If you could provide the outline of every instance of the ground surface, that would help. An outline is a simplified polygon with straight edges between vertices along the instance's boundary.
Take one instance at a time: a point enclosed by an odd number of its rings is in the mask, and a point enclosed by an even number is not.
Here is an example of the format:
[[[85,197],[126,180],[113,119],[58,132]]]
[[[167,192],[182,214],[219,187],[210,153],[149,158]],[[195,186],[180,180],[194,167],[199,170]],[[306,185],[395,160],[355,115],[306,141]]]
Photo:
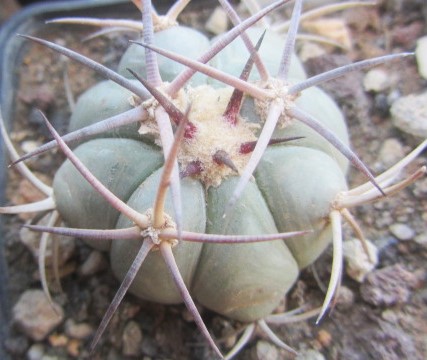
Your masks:
[[[301,359],[330,359],[424,359],[427,355],[427,311],[426,264],[427,181],[424,177],[418,184],[394,196],[372,205],[363,206],[354,212],[367,237],[378,247],[380,261],[370,280],[361,284],[344,275],[340,300],[332,313],[316,326],[312,320],[281,327],[278,332],[283,340],[301,353]],[[52,359],[87,358],[89,341],[71,332],[72,322],[86,324],[89,330],[96,328],[118,285],[107,266],[106,256],[86,275],[82,274],[82,265],[93,251],[77,240],[77,246],[61,269],[63,293],[54,293],[54,299],[65,311],[65,321],[45,340],[36,342],[28,338],[17,327],[12,327],[6,346],[13,359],[24,358],[37,349]],[[127,296],[102,340],[93,359],[117,359],[128,358],[164,359],[213,358],[183,306],[161,306]],[[363,74],[350,75],[325,87],[337,100],[346,113],[353,145],[360,157],[376,172],[384,170],[388,160],[382,151],[391,138],[394,145],[387,155],[398,157],[417,145],[421,141],[394,128],[390,120],[389,99],[421,92],[427,85],[419,76],[413,59],[383,68],[395,78],[392,86],[379,92],[365,92],[362,84]],[[92,72],[65,60],[38,46],[29,45],[20,72],[20,87],[17,91],[17,106],[13,137],[17,147],[27,149],[46,141],[46,133],[34,109],[42,108],[57,128],[64,131],[69,114],[63,82],[64,70],[67,66],[71,91],[74,97],[99,80]],[[398,2],[384,0],[381,7],[347,11],[342,16],[351,32],[352,51],[333,50],[319,57],[308,60],[306,66],[309,73],[313,74],[341,64],[383,54],[414,50],[416,39],[427,31],[421,1]],[[10,274],[10,301],[13,305],[26,289],[40,289],[37,277],[37,266],[32,255],[20,241],[19,227],[29,217],[7,217],[4,237]],[[79,40],[92,31],[88,28],[77,30],[71,27],[46,27],[39,36],[60,42],[112,67],[117,63],[119,55],[127,45],[127,40],[117,35],[97,39],[81,44]],[[300,280],[288,295],[288,308],[306,304],[317,307],[322,301],[323,295],[314,279],[313,270],[324,284],[328,282],[332,253],[328,251],[313,267],[302,272]],[[204,310],[202,315],[225,352],[233,343],[233,332],[241,326]],[[291,359],[289,354],[264,341],[260,333],[238,358],[243,359]],[[12,204],[17,204],[33,200],[39,196],[17,175],[10,170],[7,194]],[[49,154],[28,163],[36,173],[44,173],[47,181],[62,158],[56,154]],[[208,10],[184,15],[183,21],[203,23]],[[393,228],[395,223],[407,225],[412,232],[405,242]],[[359,184],[365,180],[354,171],[350,171],[349,184]],[[426,161],[425,154],[417,161],[418,165]],[[352,236],[350,230],[345,228],[346,237]]]

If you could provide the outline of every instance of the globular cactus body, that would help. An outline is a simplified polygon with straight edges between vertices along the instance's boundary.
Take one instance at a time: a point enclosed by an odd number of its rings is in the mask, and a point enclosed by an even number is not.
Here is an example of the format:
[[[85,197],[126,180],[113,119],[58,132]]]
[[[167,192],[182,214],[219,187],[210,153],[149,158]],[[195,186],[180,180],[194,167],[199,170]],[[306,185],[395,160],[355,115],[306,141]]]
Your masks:
[[[298,270],[296,263],[286,245],[280,240],[271,242],[254,244],[237,244],[225,251],[222,247],[211,244],[204,245],[194,282],[194,293],[198,301],[209,308],[228,317],[247,322],[261,319],[273,311],[297,278]],[[234,212],[226,222],[223,218],[224,209],[234,189],[236,182],[236,178],[229,178],[216,188],[210,188],[208,192],[207,208],[208,216],[207,231],[211,233],[226,233],[232,235],[273,234],[278,232],[270,211],[259,188],[253,183],[249,184]]]
[[[349,148],[349,137],[343,115],[330,97],[311,84],[296,56],[282,50],[283,39],[273,32],[253,28],[222,50],[211,60],[209,39],[194,29],[173,25],[144,35],[144,44],[132,44],[120,61],[118,73],[129,80],[107,72],[113,80],[126,84],[121,87],[110,80],[100,82],[81,95],[71,116],[70,131],[79,134],[74,140],[79,140],[107,119],[103,132],[93,131],[91,137],[73,150],[78,160],[74,160],[57,136],[56,140],[69,157],[55,174],[53,189],[56,208],[65,222],[80,236],[90,239],[90,229],[116,229],[117,240],[111,232],[111,241],[95,236],[87,241],[96,248],[109,251],[113,272],[124,283],[96,338],[95,344],[127,289],[141,298],[166,304],[186,303],[205,336],[210,339],[191,298],[208,308],[233,319],[246,322],[258,322],[265,328],[264,318],[271,314],[297,279],[299,270],[313,263],[332,241],[339,244],[340,214],[349,218],[345,200],[347,189],[346,175],[350,161],[370,179],[365,186],[368,201],[384,193],[381,186]],[[176,55],[195,59],[204,54],[195,67],[210,61],[211,68],[200,68],[200,74],[185,78],[185,66],[160,54],[154,61],[152,44]],[[246,63],[255,62],[257,56],[265,61],[265,73],[278,73],[277,78],[241,73]],[[341,259],[334,259],[333,276],[322,313],[326,310],[338,283]],[[89,175],[81,176],[76,169],[79,161],[114,194],[115,200],[102,189],[104,185],[90,182]],[[250,59],[243,55],[249,38],[255,43],[261,35],[265,38],[258,52],[249,46]],[[166,139],[172,132],[171,122],[177,128],[176,143]],[[177,173],[172,170],[175,159],[179,165],[181,180],[177,182]],[[216,244],[217,235],[224,235],[223,242],[240,242],[233,244]],[[295,30],[301,1],[297,1],[294,19]],[[286,43],[291,50],[294,38],[291,30]],[[201,243],[194,234],[211,234]],[[296,231],[298,236],[285,239],[284,233]],[[71,232],[32,226],[35,230]],[[236,100],[240,93],[246,92],[245,99]],[[163,196],[170,182],[173,190]],[[117,127],[116,120],[125,122],[125,126]],[[293,90],[297,83],[304,91]],[[151,23],[144,21],[144,27],[148,29]],[[220,1],[230,11],[229,3]],[[60,52],[67,51],[48,44]],[[266,148],[274,139],[278,143]],[[141,251],[141,260],[134,260]],[[182,84],[173,87],[183,77]],[[161,123],[166,116],[167,126]]]
[[[161,48],[165,48],[176,53],[195,59],[201,54],[209,49],[210,41],[205,35],[196,30],[183,26],[177,25],[154,33],[154,43]],[[141,47],[137,45],[131,45],[123,55],[118,67],[118,73],[130,79],[134,79],[127,69],[130,68],[145,78],[147,77],[145,62],[145,50]],[[158,57],[158,65],[162,76],[162,80],[169,82],[175,79],[185,68],[184,66],[165,58]],[[189,82],[192,86],[202,85],[207,83],[208,79],[204,74],[195,74]]]
[[[256,172],[256,178],[275,217],[276,223],[280,231],[308,228],[313,229],[313,233],[305,235],[294,240],[288,238],[287,243],[301,268],[305,268],[316,260],[325,249],[332,239],[332,234],[328,218],[333,201],[338,193],[347,189],[345,176],[334,159],[320,151],[306,147],[288,146],[281,149],[272,148],[267,150]],[[307,174],[316,174],[313,177]],[[311,189],[305,192],[304,189]]]
[[[253,321],[268,315],[278,304],[297,278],[298,270],[295,260],[283,242],[279,240],[271,243],[228,245],[201,244],[183,243],[175,249],[175,257],[187,286],[201,304],[220,313],[242,321]],[[153,155],[153,148],[131,139],[107,138],[92,140],[76,148],[75,153],[97,178],[109,180],[104,182],[108,188],[137,211],[144,213],[153,205],[162,169],[156,171],[160,164],[161,151]],[[235,235],[273,234],[278,232],[271,212],[255,183],[250,184],[240,200],[231,218],[226,221],[221,217],[236,182],[233,175],[216,186],[204,186],[203,181],[186,179],[182,180],[181,195],[183,202],[183,229],[188,231]],[[54,188],[59,210],[70,226],[80,228],[111,228],[116,226],[105,211],[106,203],[85,181],[70,162],[66,161],[55,177]],[[143,265],[130,288],[131,292],[145,299],[168,304],[182,302],[174,283],[167,277],[167,270],[159,253],[151,253]],[[108,87],[103,83],[96,85],[81,96],[71,119],[70,128],[74,130],[90,125],[95,117],[87,115],[88,101],[104,118],[116,115],[118,110],[123,111],[129,102],[127,91],[115,91],[111,93],[115,99],[113,107],[105,98],[110,96]],[[112,242],[111,251],[111,261],[113,270],[120,280],[124,278],[140,245],[133,240]],[[224,96],[222,92],[206,88],[202,86],[187,91],[198,93],[212,92],[212,97]],[[121,217],[117,224],[118,229],[131,226],[129,219]],[[190,113],[190,120],[200,128],[203,124]],[[167,202],[166,213],[173,214],[172,202]],[[70,206],[70,196],[77,197],[85,206],[76,201]],[[106,241],[94,245],[106,251]],[[96,152],[98,147],[105,146],[105,151]],[[231,294],[237,292],[241,295],[229,299]],[[193,104],[193,111],[197,114],[197,104]],[[213,154],[215,149],[205,149]],[[216,112],[222,114],[225,107]],[[168,44],[163,42],[164,47],[168,50]],[[231,95],[231,91],[226,91],[226,96]],[[208,129],[210,133],[219,129]],[[117,216],[117,210],[110,211]],[[159,72],[163,75],[161,64]],[[193,146],[190,139],[188,146]],[[132,63],[127,55],[126,60]],[[176,44],[169,40],[169,44]]]
[[[85,163],[98,164],[91,167],[92,173],[97,177],[103,179],[109,188],[122,199],[128,199],[133,192],[150,174],[161,166],[162,162],[161,154],[152,147],[134,139],[105,138],[92,140],[79,146],[76,150],[76,155]],[[67,162],[58,169],[54,179],[53,186],[57,207],[62,216],[71,227],[82,228],[115,228],[119,215],[118,211],[110,207],[103,197],[98,194],[76,170],[71,163]],[[104,241],[95,242],[87,240],[98,249],[109,250],[110,244]]]

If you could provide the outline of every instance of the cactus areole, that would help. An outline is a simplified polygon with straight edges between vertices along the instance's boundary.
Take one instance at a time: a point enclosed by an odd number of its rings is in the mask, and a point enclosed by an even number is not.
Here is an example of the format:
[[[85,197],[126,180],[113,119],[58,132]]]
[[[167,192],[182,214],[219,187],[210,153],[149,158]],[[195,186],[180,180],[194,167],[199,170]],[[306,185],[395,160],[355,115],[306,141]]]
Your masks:
[[[256,26],[256,22],[289,0],[275,2],[242,22],[227,1],[219,1],[235,25],[229,32],[211,40],[198,31],[176,24],[176,17],[188,1],[178,1],[164,17],[152,11],[151,1],[141,1],[143,27],[137,21],[129,24],[142,31],[142,40],[135,41],[122,56],[117,73],[64,47],[36,38],[24,36],[89,66],[107,78],[80,95],[71,117],[69,133],[61,139],[46,119],[46,123],[56,139],[35,152],[13,162],[22,166],[21,160],[58,146],[68,158],[55,174],[52,190],[45,190],[47,200],[39,207],[60,215],[68,228],[31,226],[33,230],[82,237],[93,247],[109,252],[113,271],[122,284],[92,342],[94,347],[127,290],[146,300],[167,304],[185,303],[197,325],[218,355],[222,356],[205,326],[195,306],[196,302],[224,316],[247,323],[256,323],[278,344],[277,338],[267,326],[272,313],[295,282],[301,269],[313,263],[331,242],[335,245],[331,280],[323,307],[316,313],[324,314],[337,288],[341,271],[341,221],[343,217],[358,232],[358,228],[348,208],[374,200],[407,185],[426,171],[422,168],[408,180],[389,186],[395,172],[387,172],[375,178],[350,147],[346,124],[341,112],[331,98],[315,85],[347,72],[402,58],[409,54],[392,55],[363,61],[307,79],[301,64],[293,51],[303,1],[295,1],[287,37]],[[353,190],[347,190],[346,173],[350,163],[366,176],[368,182]],[[403,167],[423,149],[424,143],[394,170]],[[101,20],[101,25],[114,26],[114,20]],[[74,21],[90,24],[92,19],[83,18]],[[7,206],[2,212],[20,212]],[[59,18],[57,22],[73,22]]]

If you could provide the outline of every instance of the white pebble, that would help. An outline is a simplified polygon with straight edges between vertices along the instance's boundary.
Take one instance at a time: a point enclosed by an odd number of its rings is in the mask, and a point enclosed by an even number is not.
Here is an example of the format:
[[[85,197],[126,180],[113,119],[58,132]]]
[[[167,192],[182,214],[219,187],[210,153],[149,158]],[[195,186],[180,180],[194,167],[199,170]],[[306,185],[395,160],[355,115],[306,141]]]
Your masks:
[[[418,67],[418,71],[420,75],[421,76],[425,79],[427,79],[427,36],[421,37],[423,38],[418,39],[415,52],[416,56],[416,59]]]
[[[345,20],[338,18],[320,18],[322,19],[304,21],[301,25],[303,29],[318,35],[325,37],[334,41],[345,47],[347,49],[352,49],[352,42],[350,32]]]
[[[379,157],[378,159],[384,167],[388,168],[396,163],[404,157],[404,152],[403,147],[399,140],[394,138],[390,138],[385,140],[380,149],[379,153]]]
[[[420,138],[427,138],[427,91],[418,95],[414,95],[412,94],[401,98],[397,100],[392,104],[391,111],[393,124],[402,131]]]
[[[313,58],[319,57],[324,55],[327,54],[324,47],[318,45],[318,44],[309,41],[305,41],[301,43],[301,48],[298,54],[299,57],[302,62],[305,62],[310,59]]]
[[[228,27],[228,18],[226,13],[222,7],[216,7],[212,14],[207,21],[205,26],[206,30],[216,35],[223,34],[221,33],[227,32],[226,31]]]
[[[27,140],[27,141],[22,142],[21,147],[22,151],[26,153],[30,152],[36,149],[41,145],[40,142],[31,140]]]
[[[375,268],[378,263],[378,251],[376,246],[370,241],[366,240],[367,249],[369,254],[369,258],[359,239],[352,239],[344,242],[343,247],[344,257],[346,261],[346,273],[353,279],[361,283],[370,272]]]
[[[390,76],[385,70],[379,68],[377,69],[373,69],[367,72],[364,77],[363,81],[363,85],[366,92],[367,91],[380,92],[385,90],[391,85]]]
[[[416,236],[414,239],[415,242],[420,245],[424,247],[425,248],[427,248],[427,232]]]
[[[266,341],[261,340],[257,342],[256,347],[256,351],[257,359],[262,360],[277,360],[279,355],[278,353],[278,349],[272,344]]]
[[[323,354],[316,350],[312,349],[306,349],[308,350],[303,350],[298,352],[298,354],[295,359],[296,360],[325,360],[325,358],[323,355]]]
[[[392,234],[398,239],[403,241],[410,240],[414,238],[415,234],[414,230],[405,224],[399,223],[398,223],[391,225],[389,228]]]
[[[42,360],[44,355],[44,346],[41,344],[33,344],[29,349],[26,354],[27,360]]]

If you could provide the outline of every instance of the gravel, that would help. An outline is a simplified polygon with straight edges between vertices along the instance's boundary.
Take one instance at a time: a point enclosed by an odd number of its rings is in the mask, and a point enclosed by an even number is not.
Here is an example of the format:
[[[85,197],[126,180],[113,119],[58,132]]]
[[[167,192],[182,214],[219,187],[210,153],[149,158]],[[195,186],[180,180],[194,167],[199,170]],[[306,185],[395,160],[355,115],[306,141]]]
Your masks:
[[[42,340],[64,320],[64,312],[61,306],[53,302],[53,307],[48,301],[45,294],[40,290],[26,290],[21,296],[13,308],[13,322],[28,336],[32,339],[38,341]]]

